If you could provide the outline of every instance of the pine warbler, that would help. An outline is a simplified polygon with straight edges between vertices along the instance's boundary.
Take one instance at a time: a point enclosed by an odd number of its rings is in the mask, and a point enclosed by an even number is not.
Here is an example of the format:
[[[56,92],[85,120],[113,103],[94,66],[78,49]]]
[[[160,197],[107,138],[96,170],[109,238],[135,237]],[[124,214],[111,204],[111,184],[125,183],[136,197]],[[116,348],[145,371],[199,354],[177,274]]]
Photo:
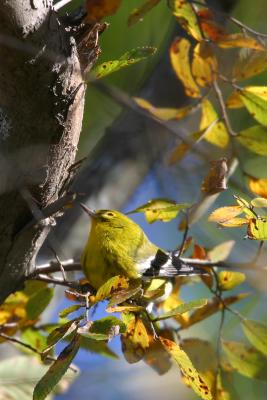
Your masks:
[[[168,278],[176,276],[187,276],[205,274],[205,270],[185,262],[178,256],[178,252],[167,252],[160,249],[149,240],[139,225],[138,225],[125,215],[115,210],[102,210],[92,211],[83,204],[80,204],[84,211],[91,217],[92,221],[89,237],[81,258],[81,262],[84,273],[92,286],[97,289],[113,276],[119,275],[123,275],[131,279],[136,279],[141,277],[154,278]]]

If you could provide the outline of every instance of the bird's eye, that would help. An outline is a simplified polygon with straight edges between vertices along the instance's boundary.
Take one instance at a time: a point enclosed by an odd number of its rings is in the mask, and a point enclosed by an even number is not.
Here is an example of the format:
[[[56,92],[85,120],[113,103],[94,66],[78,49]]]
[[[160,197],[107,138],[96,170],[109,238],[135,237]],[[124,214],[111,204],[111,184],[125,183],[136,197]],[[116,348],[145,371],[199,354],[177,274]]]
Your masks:
[[[113,216],[115,215],[111,212],[108,212],[107,215],[109,216]]]

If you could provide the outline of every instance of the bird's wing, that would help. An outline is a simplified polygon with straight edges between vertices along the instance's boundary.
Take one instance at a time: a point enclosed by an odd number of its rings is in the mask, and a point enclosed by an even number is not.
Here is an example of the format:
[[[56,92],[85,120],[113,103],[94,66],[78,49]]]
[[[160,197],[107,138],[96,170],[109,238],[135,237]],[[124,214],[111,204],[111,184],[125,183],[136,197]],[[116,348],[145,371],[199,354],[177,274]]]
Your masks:
[[[158,248],[157,253],[140,263],[138,265],[139,272],[145,277],[163,277],[187,276],[200,275],[207,274],[206,270],[196,265],[190,265],[190,263],[185,262],[179,257],[178,252],[165,252]]]

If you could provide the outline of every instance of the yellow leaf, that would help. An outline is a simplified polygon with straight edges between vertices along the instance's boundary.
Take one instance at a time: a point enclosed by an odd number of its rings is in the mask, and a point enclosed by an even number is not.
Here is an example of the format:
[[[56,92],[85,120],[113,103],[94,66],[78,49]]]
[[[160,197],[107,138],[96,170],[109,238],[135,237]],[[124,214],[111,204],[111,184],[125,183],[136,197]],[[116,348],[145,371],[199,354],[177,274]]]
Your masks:
[[[230,290],[237,286],[245,281],[246,277],[244,273],[239,272],[229,271],[220,271],[218,275],[218,280],[220,289],[223,290]]]
[[[264,198],[267,198],[267,179],[263,178],[259,179],[250,176],[249,178],[248,176],[248,185],[250,190],[254,193]]]
[[[248,224],[248,219],[244,218],[240,218],[236,217],[238,218],[233,218],[231,219],[220,223],[221,226],[224,227],[233,228],[242,226],[246,224]]]
[[[240,95],[240,91],[238,90],[239,91],[234,91],[228,98],[226,102],[226,106],[229,108],[239,108],[244,107],[244,104]]]
[[[213,106],[209,100],[206,99],[202,101],[202,115],[200,123],[200,130],[206,129],[208,131],[205,134],[204,139],[210,143],[214,145],[219,147],[224,148],[228,145],[229,141],[229,136],[227,132],[226,128],[223,122],[215,122],[219,118]],[[216,123],[209,129],[207,129],[213,123]]]
[[[127,329],[125,333],[121,335],[122,350],[125,358],[129,363],[135,363],[141,360],[144,356],[146,351],[149,346],[149,339],[147,331],[145,326],[141,319],[137,316],[133,316],[130,321],[127,325]]]
[[[135,102],[142,108],[146,110],[154,116],[159,119],[164,121],[173,120],[171,119],[179,120],[185,117],[192,111],[194,107],[192,106],[186,106],[181,108],[175,109],[177,108],[159,108],[154,106],[146,100],[141,98],[134,97]]]
[[[221,36],[216,42],[217,45],[222,48],[233,48],[237,47],[242,48],[247,48],[262,51],[266,51],[265,47],[256,40],[255,39],[250,37],[246,37],[241,34],[237,33],[238,34],[226,34]]]
[[[139,312],[144,311],[144,307],[140,306],[130,305],[124,305],[122,306],[113,306],[115,307],[109,306],[106,310],[106,312],[110,313],[121,312]]]
[[[267,127],[264,127],[260,125],[256,125],[241,131],[237,137],[236,135],[236,140],[237,140],[245,147],[256,154],[266,156],[267,154]]]
[[[222,224],[232,219],[243,212],[243,207],[241,206],[229,206],[227,207],[223,207],[219,208],[212,212],[208,219],[209,221],[219,223],[217,224]]]
[[[144,212],[145,216],[148,223],[152,223],[159,220],[165,222],[167,222],[175,218],[181,210],[190,207],[188,203],[179,204],[174,201],[166,199],[154,199],[149,201],[145,204],[132,211],[128,212],[128,214],[138,212]]]
[[[267,325],[260,322],[246,319],[242,320],[242,327],[245,334],[248,339],[255,348],[267,356]]]
[[[228,257],[232,250],[235,244],[235,241],[231,240],[222,243],[216,246],[211,250],[208,253],[208,258],[213,262],[218,262],[223,261]]]
[[[181,347],[172,341],[162,337],[160,337],[160,341],[179,367],[188,384],[202,399],[207,400],[212,400],[213,396],[212,397],[211,389],[208,385],[203,376],[196,370],[187,354],[183,351]]]
[[[184,86],[186,95],[195,98],[199,98],[201,95],[200,91],[192,76],[190,64],[189,54],[191,45],[187,39],[183,38],[178,38],[173,41],[170,48],[170,58],[172,66],[177,76],[182,82]]]
[[[130,14],[129,18],[128,19],[128,25],[131,26],[140,21],[142,21],[143,17],[153,8],[161,1],[159,0],[147,0],[138,8],[134,9]]]
[[[223,349],[232,367],[239,373],[248,377],[263,380],[267,380],[266,358],[262,353],[258,352],[255,348],[246,346],[242,343],[230,341],[223,341],[222,344]]]
[[[196,45],[194,49],[193,55],[192,68],[192,74],[197,84],[203,87],[209,87],[212,83],[216,77],[218,68],[218,63],[215,55],[213,52],[212,48],[209,44],[205,42],[201,42]]]
[[[260,219],[254,218],[250,218],[249,221],[247,232],[247,235],[249,239],[256,240],[267,240],[267,220],[262,218]]]
[[[246,56],[240,57],[234,66],[232,75],[233,79],[241,80],[242,79],[247,79],[251,77],[259,74],[267,69],[267,52],[250,51],[249,54],[246,49]]]
[[[101,20],[102,18],[106,17],[115,13],[121,4],[121,0],[87,0],[86,2],[86,6],[85,6],[87,13],[85,20],[91,24]]]
[[[267,206],[267,198],[260,197],[256,197],[258,198],[254,198],[251,202],[251,205],[256,208],[266,208]]]
[[[174,15],[175,15],[182,26],[188,33],[190,35],[195,39],[200,42],[203,38],[198,22],[197,18],[196,13],[192,5],[186,0],[169,0],[168,4],[172,11]]]
[[[177,162],[182,160],[183,158],[190,149],[191,148],[203,138],[204,136],[205,131],[200,131],[198,132],[194,132],[194,133],[190,135],[188,139],[190,143],[192,144],[183,142],[178,144],[171,152],[169,162],[170,166]]]

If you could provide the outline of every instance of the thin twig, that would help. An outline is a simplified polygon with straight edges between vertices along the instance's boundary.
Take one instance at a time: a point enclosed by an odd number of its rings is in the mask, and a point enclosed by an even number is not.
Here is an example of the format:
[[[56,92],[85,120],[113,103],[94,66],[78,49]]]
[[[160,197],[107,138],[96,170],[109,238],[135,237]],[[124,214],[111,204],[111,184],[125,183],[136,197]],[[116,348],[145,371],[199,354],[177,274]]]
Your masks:
[[[73,0],[61,0],[57,2],[53,7],[55,11],[58,11],[59,10],[66,5],[72,1]]]
[[[222,115],[222,119],[224,120],[226,128],[227,128],[228,132],[231,136],[235,136],[237,135],[232,128],[231,123],[228,116],[226,109],[226,107],[222,94],[221,90],[216,80],[214,80],[213,85],[213,87],[217,97],[221,110]]]
[[[56,285],[64,286],[66,287],[70,287],[74,289],[79,289],[81,285],[78,283],[74,281],[68,281],[63,279],[57,278],[52,278],[46,275],[40,274],[33,277],[28,277],[25,279],[30,280],[37,280],[49,283]]]
[[[47,263],[37,266],[35,270],[30,274],[26,277],[29,279],[34,279],[35,276],[41,274],[48,274],[53,273],[60,272],[60,267],[58,263],[58,262],[53,260]],[[81,263],[72,259],[67,259],[69,260],[61,261],[62,266],[63,266],[65,271],[70,272],[80,271],[81,269]]]

